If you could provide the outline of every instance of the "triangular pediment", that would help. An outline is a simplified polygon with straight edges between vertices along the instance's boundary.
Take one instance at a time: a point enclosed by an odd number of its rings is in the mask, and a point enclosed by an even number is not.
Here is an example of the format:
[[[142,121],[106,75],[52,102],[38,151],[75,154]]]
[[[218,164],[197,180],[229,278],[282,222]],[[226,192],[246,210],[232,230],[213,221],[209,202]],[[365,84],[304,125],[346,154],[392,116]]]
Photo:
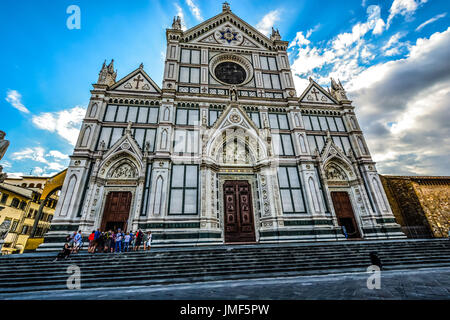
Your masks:
[[[148,75],[144,70],[140,67],[123,78],[112,86],[109,90],[120,91],[134,92],[145,93],[161,93],[161,89],[159,87]]]
[[[103,159],[107,159],[117,154],[124,152],[131,154],[137,159],[142,159],[143,155],[139,146],[131,134],[127,129],[122,137],[115,143],[110,147],[108,151],[104,154]]]
[[[259,130],[255,124],[248,115],[246,111],[242,107],[238,105],[229,105],[216,121],[211,129],[213,131],[225,129],[229,127],[241,127],[247,130],[251,130],[255,132]]]
[[[323,148],[320,154],[320,157],[324,163],[327,162],[328,159],[333,158],[338,158],[342,160],[346,163],[350,165],[352,164],[352,162],[349,157],[347,157],[344,151],[340,147],[335,144],[330,135],[328,135]]]
[[[275,46],[272,40],[247,23],[230,11],[225,11],[184,32],[181,38],[181,42],[190,43],[198,43],[228,46],[253,48],[261,50],[276,50]]]
[[[236,47],[241,47],[252,48],[260,50],[267,50],[263,45],[257,43],[256,41],[250,40],[248,36],[231,23],[227,22],[229,23],[224,23],[207,32],[203,37],[189,41],[189,43],[198,43],[217,46]]]
[[[310,83],[308,86],[301,95],[299,99],[300,102],[318,104],[338,104],[338,102],[323,88],[314,81],[315,80],[310,79]]]

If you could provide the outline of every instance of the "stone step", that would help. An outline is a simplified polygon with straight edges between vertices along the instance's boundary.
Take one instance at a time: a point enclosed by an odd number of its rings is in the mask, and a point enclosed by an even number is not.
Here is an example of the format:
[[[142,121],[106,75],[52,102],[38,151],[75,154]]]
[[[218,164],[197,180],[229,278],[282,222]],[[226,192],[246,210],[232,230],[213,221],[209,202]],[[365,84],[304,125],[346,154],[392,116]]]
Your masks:
[[[450,265],[450,241],[435,240],[419,241],[367,241],[315,244],[295,243],[279,245],[266,244],[193,248],[152,248],[151,252],[105,253],[92,254],[84,253],[72,255],[70,260],[52,262],[57,254],[33,255],[0,258],[0,293],[61,289],[66,289],[66,282],[69,276],[66,272],[68,265],[75,264],[81,268],[82,287],[86,288],[157,284],[166,283],[188,283],[194,281],[201,281],[312,274],[319,274],[337,272],[364,272],[370,263],[369,253],[373,251],[377,252],[385,269],[410,268]]]
[[[186,272],[194,272],[198,274],[207,274],[221,270],[253,270],[270,268],[270,271],[277,270],[284,270],[290,267],[303,267],[307,269],[315,269],[325,267],[329,267],[333,265],[338,265],[342,268],[356,267],[367,268],[370,262],[363,260],[357,261],[335,261],[332,263],[328,262],[311,264],[312,263],[279,263],[268,265],[245,264],[245,263],[228,266],[211,266],[203,267],[199,266],[195,267],[190,266],[167,269],[164,273],[172,277],[178,277]],[[5,287],[12,286],[21,286],[26,283],[46,281],[51,283],[55,283],[59,281],[66,281],[69,275],[64,271],[54,273],[50,276],[45,274],[39,274],[17,277],[0,280],[0,285]],[[413,261],[409,260],[386,261],[383,265],[386,267],[392,266],[417,264],[415,263],[425,264],[446,263],[450,264],[450,258],[435,257],[426,261],[420,260]],[[148,270],[131,270],[122,268],[113,271],[119,275],[124,275],[127,277],[135,275],[143,275],[148,278],[160,276],[162,270],[154,270],[153,268]],[[102,270],[97,270],[97,272],[91,272],[81,269],[83,282],[87,279],[95,279],[98,281],[104,281],[109,276]]]
[[[349,248],[354,247],[371,248],[377,246],[389,247],[390,246],[398,247],[399,245],[404,246],[406,245],[411,246],[432,245],[445,246],[449,247],[445,240],[413,240],[415,241],[407,240],[385,240],[384,242],[374,240],[361,243],[360,241],[352,242],[354,241],[338,242],[338,247],[335,242],[317,243],[311,243],[310,248],[315,251],[323,249],[327,250],[331,247],[338,249],[344,245]],[[165,248],[156,247],[156,249],[168,252],[178,252],[183,251],[190,254],[195,254],[195,252],[209,250],[213,251],[226,250],[230,248],[224,249],[224,246],[217,246],[215,247],[203,247],[191,248],[163,247]],[[242,247],[247,251],[246,245],[242,245],[240,246],[232,246],[232,250],[237,251]],[[289,248],[289,245],[285,244],[281,244],[275,249]],[[270,248],[259,249],[253,248],[256,250],[269,250],[275,248],[274,247]],[[304,244],[300,247],[303,249],[308,247],[304,246],[305,243],[297,243],[296,245]],[[27,260],[27,258],[22,258],[18,257],[14,260]],[[261,244],[257,246],[269,246]],[[44,258],[35,258],[39,260]],[[83,250],[87,249],[86,245]],[[291,247],[294,245],[290,243]],[[137,253],[143,253],[141,251]]]
[[[113,265],[118,263],[127,264],[131,264],[135,263],[146,264],[159,265],[163,266],[177,263],[182,264],[186,264],[186,257],[172,257],[156,256],[152,253],[144,256],[134,257],[133,254],[127,256],[120,254],[111,254],[104,259],[97,259],[93,256],[86,259],[75,259],[68,261],[57,261],[59,262],[47,261],[38,263],[9,266],[0,265],[0,275],[7,274],[21,273],[38,269],[46,269],[50,270],[58,267],[61,263],[70,264],[76,264],[81,267],[88,265],[91,267]],[[317,259],[324,260],[337,258],[348,259],[355,257],[363,256],[368,258],[368,254],[349,252],[343,252],[343,254],[338,255],[334,253],[316,253],[313,255],[300,252],[283,252],[273,255],[260,257],[256,254],[225,255],[219,256],[189,257],[188,261],[194,261],[201,260],[202,263],[217,262],[225,263],[229,262],[238,261],[242,259],[249,260],[258,260],[262,259],[270,261],[274,259],[277,260],[281,259],[308,260],[312,260]],[[378,253],[382,260],[392,257],[411,256],[415,256],[421,259],[434,253],[434,251],[428,250],[420,252],[406,252],[402,251],[394,252],[384,252],[380,250]]]
[[[387,251],[388,252],[399,252],[408,248],[359,248],[358,249],[346,246],[345,248],[340,248],[339,251],[332,251],[328,248],[320,251],[316,250],[315,251],[300,249],[289,249],[289,253],[303,252],[307,253],[312,252],[317,253],[322,252],[330,254],[341,252],[347,253],[348,252],[364,252],[377,251],[380,255]],[[216,256],[218,254],[227,255],[230,253],[226,251],[212,252],[208,253],[202,252],[197,252],[194,254],[181,252],[175,253],[168,253],[157,251],[157,253],[166,255],[164,259],[169,259],[171,256],[180,259],[186,255],[192,258],[199,256],[205,257],[205,255]],[[16,266],[21,264],[28,265],[31,261],[35,264],[39,262],[46,262],[52,259],[49,257],[38,259],[0,259],[0,265],[6,265],[10,263]],[[262,254],[266,255],[273,252],[278,253],[286,252],[286,248],[281,248],[278,250],[274,250],[270,251],[264,250],[253,251],[233,250],[233,255],[247,254]],[[72,255],[72,257],[80,257],[80,260],[84,258],[88,260],[95,256],[100,262],[102,257],[107,260],[111,258],[112,253],[102,254],[98,253],[94,255],[82,254],[78,255]],[[440,244],[436,247],[418,248],[414,250],[418,252],[424,250],[445,249],[450,250],[450,245],[446,246]],[[139,257],[148,255],[148,252],[131,252],[129,253],[120,253],[120,255],[135,255],[134,258],[139,260]],[[22,261],[13,261],[15,260],[24,260]]]
[[[313,269],[297,267],[291,268],[285,268],[281,271],[277,270],[273,270],[269,273],[258,270],[240,272],[240,270],[226,270],[214,274],[200,275],[197,273],[183,274],[182,277],[174,277],[170,275],[162,275],[150,279],[143,275],[132,277],[128,276],[120,277],[110,277],[108,282],[103,279],[100,284],[97,279],[86,281],[82,279],[82,289],[90,288],[113,287],[146,286],[150,285],[163,284],[188,283],[210,281],[238,279],[243,279],[285,277],[307,275],[329,274],[353,272],[366,272],[365,267],[361,268],[349,267],[343,268],[339,265],[330,265]],[[51,283],[42,282],[31,285],[12,287],[5,286],[0,288],[0,294],[16,292],[55,290],[68,289],[65,280],[60,283],[50,282]],[[450,266],[449,262],[443,263],[432,263],[434,264],[419,263],[410,265],[409,268],[417,268],[446,267]],[[404,269],[404,266],[395,265],[397,266],[385,267],[386,270]]]

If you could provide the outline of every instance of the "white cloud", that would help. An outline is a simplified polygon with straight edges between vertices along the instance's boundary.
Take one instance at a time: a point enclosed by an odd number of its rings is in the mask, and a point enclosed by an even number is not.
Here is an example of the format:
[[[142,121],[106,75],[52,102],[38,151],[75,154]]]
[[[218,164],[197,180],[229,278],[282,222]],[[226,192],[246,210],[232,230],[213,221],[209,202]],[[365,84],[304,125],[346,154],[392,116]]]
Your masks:
[[[383,27],[380,27],[380,23],[385,24],[380,17],[380,6],[372,5],[367,8],[368,17],[366,23],[358,23],[353,26],[351,33],[343,33],[338,35],[333,42],[333,49],[337,51],[341,54],[345,54],[345,49],[351,46],[356,43],[360,42],[363,37],[364,37],[371,29],[373,33],[378,32],[375,34],[379,34],[383,31]]]
[[[1,166],[5,169],[11,168],[12,166],[10,162],[8,161],[3,160],[1,163]]]
[[[394,17],[398,15],[401,15],[406,17],[407,18],[411,17],[419,7],[421,5],[427,2],[427,0],[394,0],[389,11],[390,12],[389,16],[387,20],[387,28],[389,28]]]
[[[30,113],[30,111],[22,104],[21,99],[22,96],[21,95],[18,91],[14,90],[8,90],[7,93],[6,101],[9,103],[15,108],[24,113]]]
[[[198,21],[203,21],[203,16],[202,18],[201,12],[199,8],[193,1],[194,0],[186,0],[187,5],[188,5],[191,12]]]
[[[31,172],[35,175],[40,176],[44,174],[45,170],[43,168],[39,167],[34,167],[33,171]]]
[[[312,46],[308,37],[303,36],[303,32],[299,31],[290,46],[291,51],[289,56],[294,57],[292,65],[292,70],[295,76],[294,81],[297,89],[300,93],[308,84],[307,78],[311,76],[316,79],[319,84],[328,84],[330,76],[334,78],[339,78],[345,81],[350,79],[361,72],[364,68],[360,66],[360,62],[367,63],[375,58],[374,47],[365,41],[364,36],[376,28],[380,18],[380,7],[372,5],[367,8],[367,18],[366,22],[358,22],[352,28],[353,31],[339,34],[329,41],[325,47],[321,48]],[[321,75],[322,68],[328,68],[326,77]]]
[[[29,159],[30,160],[47,164],[48,163],[47,158],[46,160],[44,156],[45,152],[45,149],[41,147],[37,147],[31,148],[29,147],[22,150],[23,151],[18,151],[11,154],[11,159],[16,160],[25,160]]]
[[[52,132],[55,132],[73,145],[75,145],[79,134],[79,130],[83,119],[85,115],[86,109],[81,106],[76,106],[76,107],[69,109],[55,112],[51,113],[52,112],[43,113],[37,116],[33,116],[32,121],[38,128]]]
[[[47,153],[43,147],[38,146],[31,148],[29,147],[11,154],[10,158],[15,161],[26,161],[30,166],[34,165],[34,168],[32,170],[33,174],[38,175],[50,175],[51,173],[58,172],[62,170],[67,167],[69,161],[69,157],[57,150],[52,150]],[[36,163],[41,164],[36,166]]]
[[[381,34],[382,34],[384,30],[386,25],[382,18],[378,19],[376,23],[372,33],[376,35]]]
[[[319,29],[321,25],[322,24],[317,24],[317,25],[307,31],[306,38],[309,38],[311,35],[313,33]]]
[[[66,154],[64,154],[59,151],[55,150],[51,150],[48,155],[55,158],[59,159],[63,159],[64,160],[69,159],[69,156]]]
[[[302,31],[298,31],[300,32],[297,32],[296,36],[291,42],[288,47],[289,48],[296,46],[302,47],[301,46],[310,44],[310,41],[306,38],[308,38],[308,36],[304,36]]]
[[[435,61],[443,61],[448,55],[448,44],[450,40],[450,28],[443,32],[437,32],[429,38],[418,39],[409,49],[409,53],[405,58],[378,64],[366,69],[345,86],[352,88],[348,93],[354,104],[362,127],[365,133],[369,147],[381,173],[390,174],[437,175],[449,175],[448,159],[450,155],[450,114],[448,110],[448,102],[450,98],[450,66],[446,64],[436,64]]]
[[[22,178],[25,174],[22,172],[8,172],[7,174],[7,178]]]
[[[267,36],[271,33],[271,29],[274,25],[274,23],[280,19],[280,12],[278,9],[276,10],[271,11],[267,14],[257,23],[256,28],[259,31],[263,34]]]
[[[386,43],[381,49],[382,53],[386,56],[391,56],[398,55],[400,54],[402,49],[408,47],[409,47],[409,43],[405,43],[398,41],[406,35],[406,32],[398,32],[390,37],[390,38]]]
[[[184,31],[188,30],[187,29],[187,25],[186,27],[184,13],[181,7],[177,4],[175,4],[175,6],[177,10],[177,16],[179,16],[181,20],[181,29]]]
[[[426,21],[418,26],[415,30],[415,31],[419,31],[425,27],[425,26],[434,22],[446,16],[447,14],[448,13],[443,13],[438,15]]]

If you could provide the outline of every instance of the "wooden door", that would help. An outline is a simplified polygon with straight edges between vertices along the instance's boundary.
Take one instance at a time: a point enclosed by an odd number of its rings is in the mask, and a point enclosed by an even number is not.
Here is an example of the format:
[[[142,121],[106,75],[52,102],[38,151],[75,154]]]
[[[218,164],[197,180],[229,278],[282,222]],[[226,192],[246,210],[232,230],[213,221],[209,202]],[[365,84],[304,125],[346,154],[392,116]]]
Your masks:
[[[131,192],[110,192],[107,196],[102,220],[101,229],[103,231],[113,230],[114,231],[120,228],[125,231],[127,227],[127,222],[129,217],[129,213],[131,204],[132,196]]]
[[[346,192],[331,192],[333,204],[335,210],[339,225],[345,227],[350,238],[360,238],[360,234],[354,214],[348,193]]]
[[[248,181],[225,181],[224,188],[224,218],[225,242],[256,242],[255,232],[253,210],[252,204],[251,187]]]

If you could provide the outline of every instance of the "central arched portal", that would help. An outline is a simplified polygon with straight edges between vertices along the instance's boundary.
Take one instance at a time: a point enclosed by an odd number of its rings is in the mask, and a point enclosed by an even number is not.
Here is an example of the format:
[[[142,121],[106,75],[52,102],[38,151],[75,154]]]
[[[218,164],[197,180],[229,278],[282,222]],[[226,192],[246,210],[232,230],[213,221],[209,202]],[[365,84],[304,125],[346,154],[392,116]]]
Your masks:
[[[114,231],[120,228],[122,231],[126,230],[129,216],[132,198],[132,193],[128,191],[111,191],[107,196],[103,214],[101,226],[101,230],[112,230]]]
[[[249,242],[256,242],[255,230],[251,184],[246,180],[226,180],[223,187],[224,201],[224,234],[226,243]]]

